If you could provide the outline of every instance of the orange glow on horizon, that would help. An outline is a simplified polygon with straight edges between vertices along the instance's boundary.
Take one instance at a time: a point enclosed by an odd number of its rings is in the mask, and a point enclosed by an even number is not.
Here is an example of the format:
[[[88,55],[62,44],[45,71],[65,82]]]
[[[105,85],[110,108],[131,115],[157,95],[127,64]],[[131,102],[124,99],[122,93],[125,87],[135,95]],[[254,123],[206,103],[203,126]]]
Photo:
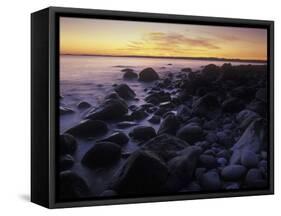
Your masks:
[[[60,54],[92,55],[143,56],[188,57],[210,57],[234,59],[244,59],[267,60],[267,29],[210,26],[198,25],[176,24],[141,22],[77,18],[60,18]]]

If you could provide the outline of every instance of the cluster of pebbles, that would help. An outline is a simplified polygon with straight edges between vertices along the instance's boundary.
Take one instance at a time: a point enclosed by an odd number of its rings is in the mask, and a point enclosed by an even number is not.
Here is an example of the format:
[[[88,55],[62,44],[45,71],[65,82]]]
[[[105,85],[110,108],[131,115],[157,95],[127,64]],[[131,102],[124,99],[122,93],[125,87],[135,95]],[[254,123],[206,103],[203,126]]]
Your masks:
[[[170,73],[162,77],[152,68],[147,68],[138,73],[129,68],[123,69],[124,84],[114,85],[112,93],[105,96],[104,102],[97,107],[92,107],[86,100],[78,104],[79,109],[88,109],[83,121],[60,135],[60,172],[59,176],[60,188],[60,198],[65,199],[82,198],[90,196],[116,196],[182,193],[264,188],[268,186],[267,167],[268,169],[267,154],[268,145],[267,138],[267,65],[242,65],[236,66],[226,63],[220,67],[213,64],[207,65],[199,71],[194,72],[189,68],[185,68],[176,73]],[[106,189],[100,194],[93,194],[87,181],[78,173],[71,169],[74,163],[80,163],[89,169],[107,169],[117,163],[121,159],[126,161],[112,178]],[[146,96],[142,105],[128,105],[128,101],[138,101],[137,94],[129,87],[130,80],[138,80],[142,82],[152,82],[151,88],[145,89]],[[73,156],[79,146],[77,139],[86,139],[95,137],[102,137],[86,152],[81,161],[74,161]],[[139,144],[137,150],[124,154],[124,147],[133,140]],[[70,108],[62,107],[61,115],[73,112]],[[150,122],[152,126],[141,123],[145,120]],[[114,122],[115,129],[107,127]],[[121,131],[129,128],[129,133]]]

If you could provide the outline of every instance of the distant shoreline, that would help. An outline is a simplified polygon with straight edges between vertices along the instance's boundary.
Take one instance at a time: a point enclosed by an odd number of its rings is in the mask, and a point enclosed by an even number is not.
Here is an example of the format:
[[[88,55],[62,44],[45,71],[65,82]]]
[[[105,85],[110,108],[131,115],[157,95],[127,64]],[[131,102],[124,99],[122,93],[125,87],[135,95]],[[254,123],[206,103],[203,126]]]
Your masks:
[[[179,57],[161,56],[143,56],[125,55],[103,55],[85,54],[59,54],[62,56],[86,56],[105,57],[120,57],[139,58],[148,58],[167,59],[174,59],[191,60],[195,60],[214,61],[222,61],[237,62],[241,62],[258,63],[262,63],[266,64],[267,62],[266,60],[262,60],[246,59],[229,59],[225,58],[207,57]]]

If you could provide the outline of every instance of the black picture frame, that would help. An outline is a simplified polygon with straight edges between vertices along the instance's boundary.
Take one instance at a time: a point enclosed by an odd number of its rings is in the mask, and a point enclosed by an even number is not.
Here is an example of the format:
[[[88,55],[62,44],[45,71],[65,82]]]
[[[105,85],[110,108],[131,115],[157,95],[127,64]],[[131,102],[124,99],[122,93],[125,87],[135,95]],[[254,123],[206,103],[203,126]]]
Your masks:
[[[36,12],[31,15],[31,201],[48,208],[56,208],[86,206],[118,204],[148,202],[213,198],[274,194],[274,21],[272,21],[206,17],[148,13],[84,9],[55,7],[50,7]],[[268,171],[269,185],[268,189],[258,190],[236,191],[207,193],[146,197],[130,198],[108,198],[92,200],[84,200],[64,202],[58,202],[56,198],[56,148],[56,144],[59,139],[58,125],[59,119],[58,102],[59,104],[59,54],[58,50],[59,42],[59,27],[58,20],[59,16],[76,17],[97,18],[117,20],[144,21],[152,22],[196,24],[224,26],[259,28],[266,28],[268,36],[267,52],[268,56],[268,96],[269,100],[268,104],[269,124],[268,130],[269,148],[269,167]]]

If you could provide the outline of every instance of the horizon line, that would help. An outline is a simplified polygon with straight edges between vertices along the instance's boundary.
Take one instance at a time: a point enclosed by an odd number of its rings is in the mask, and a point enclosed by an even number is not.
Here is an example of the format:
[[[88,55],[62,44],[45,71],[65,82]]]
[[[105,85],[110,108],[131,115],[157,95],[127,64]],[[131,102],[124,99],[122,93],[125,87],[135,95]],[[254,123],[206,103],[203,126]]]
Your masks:
[[[142,58],[157,58],[176,59],[197,60],[205,60],[222,61],[239,62],[243,62],[262,63],[267,63],[267,60],[253,59],[248,59],[230,58],[211,57],[197,57],[179,56],[154,56],[136,55],[115,55],[97,54],[78,54],[64,53],[60,53],[60,55],[80,56],[88,56],[107,57],[123,57]]]

